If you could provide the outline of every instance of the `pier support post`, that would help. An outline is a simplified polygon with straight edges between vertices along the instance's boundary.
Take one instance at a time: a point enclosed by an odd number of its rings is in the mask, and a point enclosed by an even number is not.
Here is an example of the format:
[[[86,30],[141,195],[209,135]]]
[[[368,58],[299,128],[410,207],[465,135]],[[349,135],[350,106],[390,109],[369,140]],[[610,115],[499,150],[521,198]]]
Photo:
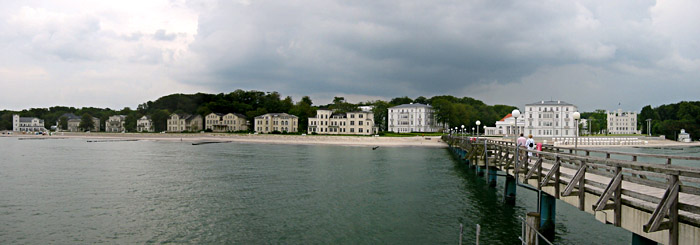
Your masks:
[[[525,244],[529,245],[533,245],[538,244],[538,239],[539,239],[535,230],[539,230],[541,228],[539,227],[540,221],[540,214],[535,212],[531,212],[526,214],[526,222],[527,226],[524,226],[525,232],[524,233]]]
[[[488,179],[489,187],[495,187],[497,184],[497,168],[493,167],[489,167],[488,172]]]
[[[513,205],[515,204],[516,196],[516,181],[514,176],[510,175],[506,175],[506,178],[504,192],[504,202],[507,204]]]
[[[553,196],[548,194],[544,192],[541,192],[540,197],[540,206],[539,208],[541,216],[540,225],[540,231],[543,235],[549,239],[553,239],[555,232],[555,226],[556,204],[556,200]]]
[[[478,159],[476,163],[477,176],[481,177],[485,175],[485,171],[484,166],[481,166],[479,162],[478,163]]]
[[[632,245],[657,245],[658,243],[654,241],[642,236],[635,233],[632,233]]]

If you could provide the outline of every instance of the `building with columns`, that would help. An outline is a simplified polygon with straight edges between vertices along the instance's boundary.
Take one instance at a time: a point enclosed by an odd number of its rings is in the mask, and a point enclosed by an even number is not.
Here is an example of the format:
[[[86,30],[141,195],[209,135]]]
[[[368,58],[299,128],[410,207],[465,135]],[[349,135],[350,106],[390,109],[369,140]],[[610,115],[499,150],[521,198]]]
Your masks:
[[[229,113],[225,114],[221,113],[209,113],[205,118],[205,129],[209,129],[215,132],[229,132],[244,131],[248,130],[248,121],[246,120],[246,116],[236,113]]]
[[[609,134],[637,134],[637,113],[633,112],[623,112],[621,108],[616,111],[607,111],[607,119],[608,123],[607,128]]]
[[[422,132],[438,132],[440,128],[437,123],[433,108],[429,105],[417,103],[410,103],[388,108],[388,131],[399,133]]]
[[[573,113],[577,111],[577,106],[563,101],[557,100],[559,101],[540,101],[528,104],[525,106],[525,110],[521,114],[525,122],[524,134],[527,135],[531,134],[535,137],[574,137],[575,135],[576,123],[573,118]]]
[[[514,135],[518,133],[525,133],[525,118],[523,117],[518,118],[517,129],[515,123],[515,119],[510,113],[503,118],[495,123],[496,127],[484,127],[484,135],[489,135],[493,136],[497,135],[506,136],[510,136]]]

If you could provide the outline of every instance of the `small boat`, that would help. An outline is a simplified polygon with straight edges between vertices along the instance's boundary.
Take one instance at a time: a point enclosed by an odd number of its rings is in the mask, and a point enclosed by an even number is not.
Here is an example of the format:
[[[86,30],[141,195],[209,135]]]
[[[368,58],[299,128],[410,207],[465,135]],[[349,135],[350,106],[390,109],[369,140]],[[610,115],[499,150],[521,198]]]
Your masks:
[[[373,150],[377,150],[375,149],[379,148],[379,146],[375,146],[371,149]]]

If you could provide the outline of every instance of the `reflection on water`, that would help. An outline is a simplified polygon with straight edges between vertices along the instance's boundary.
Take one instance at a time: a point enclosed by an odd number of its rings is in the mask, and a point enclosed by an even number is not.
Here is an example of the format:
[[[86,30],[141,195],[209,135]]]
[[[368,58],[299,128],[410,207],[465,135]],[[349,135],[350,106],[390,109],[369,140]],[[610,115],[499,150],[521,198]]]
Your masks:
[[[515,206],[503,205],[502,201],[502,178],[497,188],[489,188],[483,180],[454,160],[445,149],[382,147],[374,151],[367,147],[274,145],[233,143],[193,146],[188,143],[143,141],[88,143],[84,140],[44,140],[20,141],[15,138],[0,138],[0,185],[3,191],[0,197],[0,243],[141,243],[150,242],[205,243],[254,243],[449,244],[457,244],[459,223],[465,223],[465,241],[474,240],[476,223],[482,226],[481,240],[486,244],[515,244],[521,231],[518,217],[535,208],[536,195],[528,190],[518,188],[518,198]],[[629,233],[614,227],[598,223],[593,217],[561,202],[557,209],[558,242],[565,244],[589,244],[591,235],[615,243],[629,243]]]

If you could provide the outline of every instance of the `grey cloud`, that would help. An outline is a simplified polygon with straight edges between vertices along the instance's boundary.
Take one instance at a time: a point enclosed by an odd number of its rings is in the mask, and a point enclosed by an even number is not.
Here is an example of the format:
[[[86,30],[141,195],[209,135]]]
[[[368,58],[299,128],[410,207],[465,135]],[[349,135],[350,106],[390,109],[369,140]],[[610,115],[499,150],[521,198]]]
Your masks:
[[[153,36],[153,37],[155,40],[166,41],[172,41],[176,39],[177,38],[177,34],[173,33],[167,33],[166,35],[166,31],[162,29],[158,29],[160,30],[157,30]]]

